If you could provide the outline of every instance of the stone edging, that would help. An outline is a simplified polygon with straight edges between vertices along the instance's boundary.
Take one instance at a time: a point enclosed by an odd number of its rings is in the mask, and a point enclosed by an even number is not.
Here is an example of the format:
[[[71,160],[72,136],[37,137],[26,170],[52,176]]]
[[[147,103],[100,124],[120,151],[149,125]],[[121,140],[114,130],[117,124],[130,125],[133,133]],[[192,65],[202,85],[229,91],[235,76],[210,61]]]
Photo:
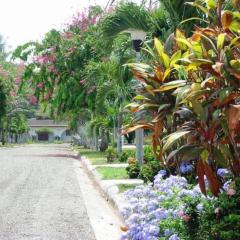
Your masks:
[[[90,177],[94,182],[106,199],[117,211],[117,213],[123,222],[123,219],[121,213],[121,209],[123,209],[123,207],[127,206],[127,202],[126,202],[123,197],[121,192],[120,194],[117,185],[120,184],[142,184],[143,182],[144,181],[138,179],[116,180],[103,180],[101,175],[96,171],[96,165],[92,165],[90,161],[84,156],[80,156],[78,152],[74,150],[73,151],[75,152],[76,156],[81,162],[82,163],[84,168]]]

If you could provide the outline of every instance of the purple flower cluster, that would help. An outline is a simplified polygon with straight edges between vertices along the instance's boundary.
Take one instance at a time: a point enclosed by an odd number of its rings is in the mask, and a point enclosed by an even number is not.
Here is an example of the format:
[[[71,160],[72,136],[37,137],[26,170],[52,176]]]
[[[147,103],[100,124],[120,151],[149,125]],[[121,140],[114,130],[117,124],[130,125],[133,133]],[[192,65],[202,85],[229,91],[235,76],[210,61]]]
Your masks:
[[[180,167],[180,171],[182,174],[186,174],[192,172],[194,168],[192,164],[190,164],[183,162],[185,163],[181,163]]]
[[[182,197],[186,195],[194,196],[201,193],[200,192],[199,188],[189,190],[189,186],[185,178],[178,176],[170,176],[169,178],[163,179],[167,172],[161,171],[155,178],[153,185],[142,185],[125,192],[125,197],[128,202],[128,206],[121,210],[125,221],[128,231],[122,235],[121,240],[156,240],[162,237],[171,240],[176,240],[180,239],[174,229],[159,229],[159,222],[166,220],[169,218],[177,218],[179,217],[178,213],[183,209]]]
[[[230,174],[229,170],[224,168],[219,168],[217,171],[217,175],[223,178]]]

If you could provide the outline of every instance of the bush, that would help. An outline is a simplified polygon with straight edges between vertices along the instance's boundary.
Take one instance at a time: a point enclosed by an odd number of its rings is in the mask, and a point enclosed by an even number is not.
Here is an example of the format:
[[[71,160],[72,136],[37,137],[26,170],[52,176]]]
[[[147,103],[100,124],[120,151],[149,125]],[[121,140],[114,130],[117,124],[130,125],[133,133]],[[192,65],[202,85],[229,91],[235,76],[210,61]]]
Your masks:
[[[110,147],[107,148],[105,152],[106,152],[107,156],[106,154],[107,162],[112,163],[110,162],[114,162],[114,161],[117,157],[117,153],[115,149],[116,148],[114,148],[110,146]]]
[[[153,185],[146,185],[138,186],[134,189],[129,190],[125,192],[125,197],[129,204],[122,212],[128,230],[123,235],[122,239],[129,240],[149,239],[154,240],[184,240],[236,240],[240,239],[240,177],[234,183],[224,183],[224,189],[218,198],[211,197],[207,198],[202,194],[198,185],[192,187],[184,177],[170,175],[167,178],[166,171],[162,170],[155,177]]]
[[[156,157],[153,151],[153,150],[152,146],[148,145],[144,147],[144,160],[145,162],[154,161],[156,160]]]
[[[139,177],[145,181],[143,182],[153,182],[155,175],[157,175],[157,173],[161,170],[161,166],[159,162],[159,161],[156,160],[152,160],[144,164],[141,168],[140,172]]]
[[[130,179],[133,179],[138,178],[140,171],[140,166],[138,162],[137,162],[135,158],[129,158],[128,161],[129,165],[126,169],[128,175]]]
[[[235,182],[234,186],[229,186],[225,191],[221,193],[219,197],[212,200],[213,201],[209,200],[204,203],[204,210],[200,218],[200,228],[198,234],[198,239],[202,240],[206,239],[213,240],[219,239],[224,240],[234,240],[240,239],[240,177]]]
[[[129,157],[133,157],[134,159],[135,155],[135,150],[127,150],[123,152],[122,152],[120,156],[118,158],[119,162],[127,162]]]

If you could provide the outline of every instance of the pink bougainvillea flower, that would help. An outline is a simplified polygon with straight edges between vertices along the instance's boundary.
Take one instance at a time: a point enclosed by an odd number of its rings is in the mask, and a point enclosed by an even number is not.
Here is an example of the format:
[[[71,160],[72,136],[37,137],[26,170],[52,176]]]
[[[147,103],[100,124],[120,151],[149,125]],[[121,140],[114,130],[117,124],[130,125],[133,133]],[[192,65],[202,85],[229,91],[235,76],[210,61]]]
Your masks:
[[[46,100],[46,101],[50,99],[51,95],[51,93],[49,92],[44,96],[44,100]]]
[[[48,67],[48,71],[52,73],[57,74],[58,72],[59,71],[55,68],[56,67],[52,65]]]
[[[185,222],[189,222],[190,218],[191,217],[187,215],[183,215],[185,216],[182,216],[182,218]]]
[[[178,215],[181,217],[183,217],[185,215],[184,211],[179,211]]]
[[[97,89],[95,88],[97,87],[93,86],[89,88],[87,92],[88,95],[92,93]]]
[[[31,98],[28,100],[30,100],[30,104],[35,105],[36,105],[38,101],[37,102],[37,98],[33,95],[29,97]]]
[[[85,84],[86,81],[83,79],[81,81],[80,79],[80,84],[83,84],[81,85]]]
[[[18,76],[15,80],[15,84],[18,85],[21,83],[21,78]]]
[[[233,189],[229,188],[227,192],[227,195],[230,196],[234,196],[236,193],[237,192]]]
[[[43,87],[43,83],[39,83],[38,85],[37,83],[37,88],[42,89]]]

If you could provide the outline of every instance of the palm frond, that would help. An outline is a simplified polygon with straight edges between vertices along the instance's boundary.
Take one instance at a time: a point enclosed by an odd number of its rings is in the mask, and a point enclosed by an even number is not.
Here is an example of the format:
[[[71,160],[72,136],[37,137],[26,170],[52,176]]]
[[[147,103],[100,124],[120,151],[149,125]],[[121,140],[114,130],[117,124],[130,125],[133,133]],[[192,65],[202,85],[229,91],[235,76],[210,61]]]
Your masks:
[[[132,3],[126,3],[124,4],[120,4],[113,13],[107,16],[103,21],[102,26],[105,37],[109,38],[113,38],[118,34],[129,29],[136,29],[148,32],[150,27],[151,29],[152,23],[151,16],[149,12],[143,7],[136,5],[138,4]]]

